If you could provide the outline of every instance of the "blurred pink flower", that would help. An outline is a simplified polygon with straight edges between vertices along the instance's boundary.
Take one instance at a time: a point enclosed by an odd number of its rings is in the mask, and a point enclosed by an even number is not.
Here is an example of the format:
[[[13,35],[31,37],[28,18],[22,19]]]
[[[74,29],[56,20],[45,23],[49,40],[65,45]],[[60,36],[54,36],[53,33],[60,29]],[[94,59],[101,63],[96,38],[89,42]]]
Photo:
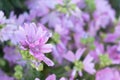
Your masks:
[[[71,51],[68,51],[68,53],[64,55],[64,58],[69,61],[73,63],[75,63],[74,68],[73,70],[70,78],[72,79],[70,80],[74,79],[76,72],[77,70],[80,76],[82,76],[82,70],[81,72],[80,68],[83,69],[90,74],[94,74],[96,71],[94,68],[94,63],[92,62],[93,58],[94,57],[92,57],[88,54],[82,62],[80,61],[79,60],[83,54],[85,50],[85,49],[86,48],[82,49],[81,48],[77,50],[75,54]],[[79,69],[78,70],[78,68],[79,68]]]
[[[44,80],[56,80],[56,75],[54,74],[50,75]],[[67,80],[67,79],[63,77],[58,80]]]
[[[20,51],[16,51],[18,50],[14,47],[16,46],[13,46],[9,47],[9,46],[5,46],[3,50],[5,54],[4,53],[4,57],[7,61],[8,59],[8,61],[11,65],[14,64],[19,63],[19,62],[22,58],[22,57],[19,52]]]
[[[108,67],[106,68],[105,68],[101,70],[97,71],[96,75],[96,79],[94,80],[120,80],[120,72],[115,69],[112,69]]]
[[[6,74],[1,70],[0,71],[0,80],[16,80],[14,78],[9,76]]]

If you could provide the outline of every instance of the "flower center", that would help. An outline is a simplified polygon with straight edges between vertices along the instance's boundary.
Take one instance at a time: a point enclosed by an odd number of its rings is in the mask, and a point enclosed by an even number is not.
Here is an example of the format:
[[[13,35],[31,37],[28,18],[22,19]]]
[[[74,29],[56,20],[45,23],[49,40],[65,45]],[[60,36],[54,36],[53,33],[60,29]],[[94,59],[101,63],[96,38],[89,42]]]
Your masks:
[[[83,63],[81,62],[83,61],[75,61],[74,63],[75,67],[74,67],[77,71],[81,71],[84,67]]]

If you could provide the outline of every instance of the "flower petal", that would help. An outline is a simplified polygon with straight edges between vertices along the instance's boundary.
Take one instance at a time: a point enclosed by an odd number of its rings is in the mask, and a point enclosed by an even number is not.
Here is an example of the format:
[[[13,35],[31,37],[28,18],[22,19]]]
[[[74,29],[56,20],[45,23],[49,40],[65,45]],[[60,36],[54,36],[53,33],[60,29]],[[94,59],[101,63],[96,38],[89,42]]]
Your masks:
[[[78,72],[79,76],[83,76],[82,72],[80,71]]]
[[[53,61],[48,58],[45,56],[44,57],[43,61],[49,66],[54,66],[54,65]]]
[[[75,56],[77,61],[78,60],[79,60],[84,52],[85,51],[85,47],[84,49],[79,48],[76,52]]]
[[[72,51],[68,51],[67,53],[63,55],[64,58],[71,62],[74,62],[75,60],[75,56],[73,52]]]
[[[46,44],[42,46],[41,49],[41,53],[48,53],[52,51],[53,45],[51,44]]]
[[[50,75],[44,80],[56,80],[56,75],[54,74]]]

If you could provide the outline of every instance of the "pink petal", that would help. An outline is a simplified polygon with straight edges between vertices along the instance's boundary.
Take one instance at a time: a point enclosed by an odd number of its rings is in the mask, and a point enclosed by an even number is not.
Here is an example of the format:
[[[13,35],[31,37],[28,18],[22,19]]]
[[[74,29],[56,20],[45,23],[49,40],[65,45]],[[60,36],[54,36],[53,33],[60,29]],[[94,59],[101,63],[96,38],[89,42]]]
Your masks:
[[[44,80],[56,80],[56,75],[54,74],[50,75]]]
[[[75,60],[75,56],[73,52],[72,51],[68,51],[67,53],[62,56],[67,60],[71,62],[74,62]]]
[[[61,80],[65,80],[67,79],[63,77],[61,78],[59,79]]]
[[[96,71],[94,68],[94,63],[88,63],[86,66],[84,63],[84,70],[90,74],[94,74]]]
[[[35,37],[35,29],[36,25],[33,23],[29,24],[28,26],[28,24],[24,24],[24,26],[26,33],[29,38],[31,38]]]
[[[80,71],[78,72],[79,76],[83,76],[82,72]]]
[[[48,41],[52,34],[50,33],[48,33],[44,31],[42,34],[41,39],[40,37],[39,42],[44,44],[45,43]]]
[[[85,65],[84,70],[90,74],[94,74],[96,71],[94,68],[87,66],[86,67]]]
[[[76,74],[76,70],[74,68],[71,73],[70,80],[74,80]]]
[[[46,44],[42,46],[41,49],[41,53],[48,53],[52,51],[53,45],[51,44]]]
[[[35,78],[35,80],[41,80],[39,78]]]
[[[41,27],[41,26],[37,28],[37,30],[35,38],[36,40],[40,38],[43,33],[44,33]]]
[[[84,60],[83,63],[87,64],[91,62],[93,59],[93,57],[92,56],[88,54]]]
[[[79,60],[84,52],[85,51],[85,47],[84,49],[79,48],[76,52],[75,56],[77,61],[78,60]]]
[[[53,61],[48,58],[45,56],[44,57],[43,61],[49,66],[54,66],[54,65]]]

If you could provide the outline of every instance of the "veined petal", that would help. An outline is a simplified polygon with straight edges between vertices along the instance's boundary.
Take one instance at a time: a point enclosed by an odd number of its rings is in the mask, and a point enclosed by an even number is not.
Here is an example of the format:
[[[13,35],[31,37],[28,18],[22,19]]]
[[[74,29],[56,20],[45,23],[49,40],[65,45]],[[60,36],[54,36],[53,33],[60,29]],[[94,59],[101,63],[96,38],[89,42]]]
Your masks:
[[[76,52],[75,56],[77,61],[78,60],[79,60],[84,52],[85,51],[85,47],[84,49],[79,48]]]
[[[52,51],[53,45],[51,44],[46,44],[41,47],[41,52],[44,53],[48,53]]]
[[[45,56],[44,57],[43,61],[49,66],[54,66],[54,62]]]
[[[71,73],[70,80],[74,80],[74,78],[76,74],[76,72],[77,72],[74,68]]]
[[[75,56],[72,51],[68,51],[67,53],[62,56],[67,60],[71,62],[74,62],[75,60]]]
[[[87,64],[91,62],[93,59],[93,57],[92,56],[88,54],[85,58],[83,62],[83,63]]]
[[[51,33],[44,31],[44,33],[43,31],[39,40],[39,42],[44,44],[45,43],[46,43],[51,36]]]
[[[50,75],[44,80],[56,80],[56,75],[54,74]]]
[[[36,28],[35,30],[36,26],[34,23],[30,23],[32,24],[24,24],[24,26],[26,33],[28,39],[33,40],[35,36]]]
[[[84,70],[90,74],[94,74],[96,71],[94,68],[94,63],[88,63],[90,64],[84,65]]]

